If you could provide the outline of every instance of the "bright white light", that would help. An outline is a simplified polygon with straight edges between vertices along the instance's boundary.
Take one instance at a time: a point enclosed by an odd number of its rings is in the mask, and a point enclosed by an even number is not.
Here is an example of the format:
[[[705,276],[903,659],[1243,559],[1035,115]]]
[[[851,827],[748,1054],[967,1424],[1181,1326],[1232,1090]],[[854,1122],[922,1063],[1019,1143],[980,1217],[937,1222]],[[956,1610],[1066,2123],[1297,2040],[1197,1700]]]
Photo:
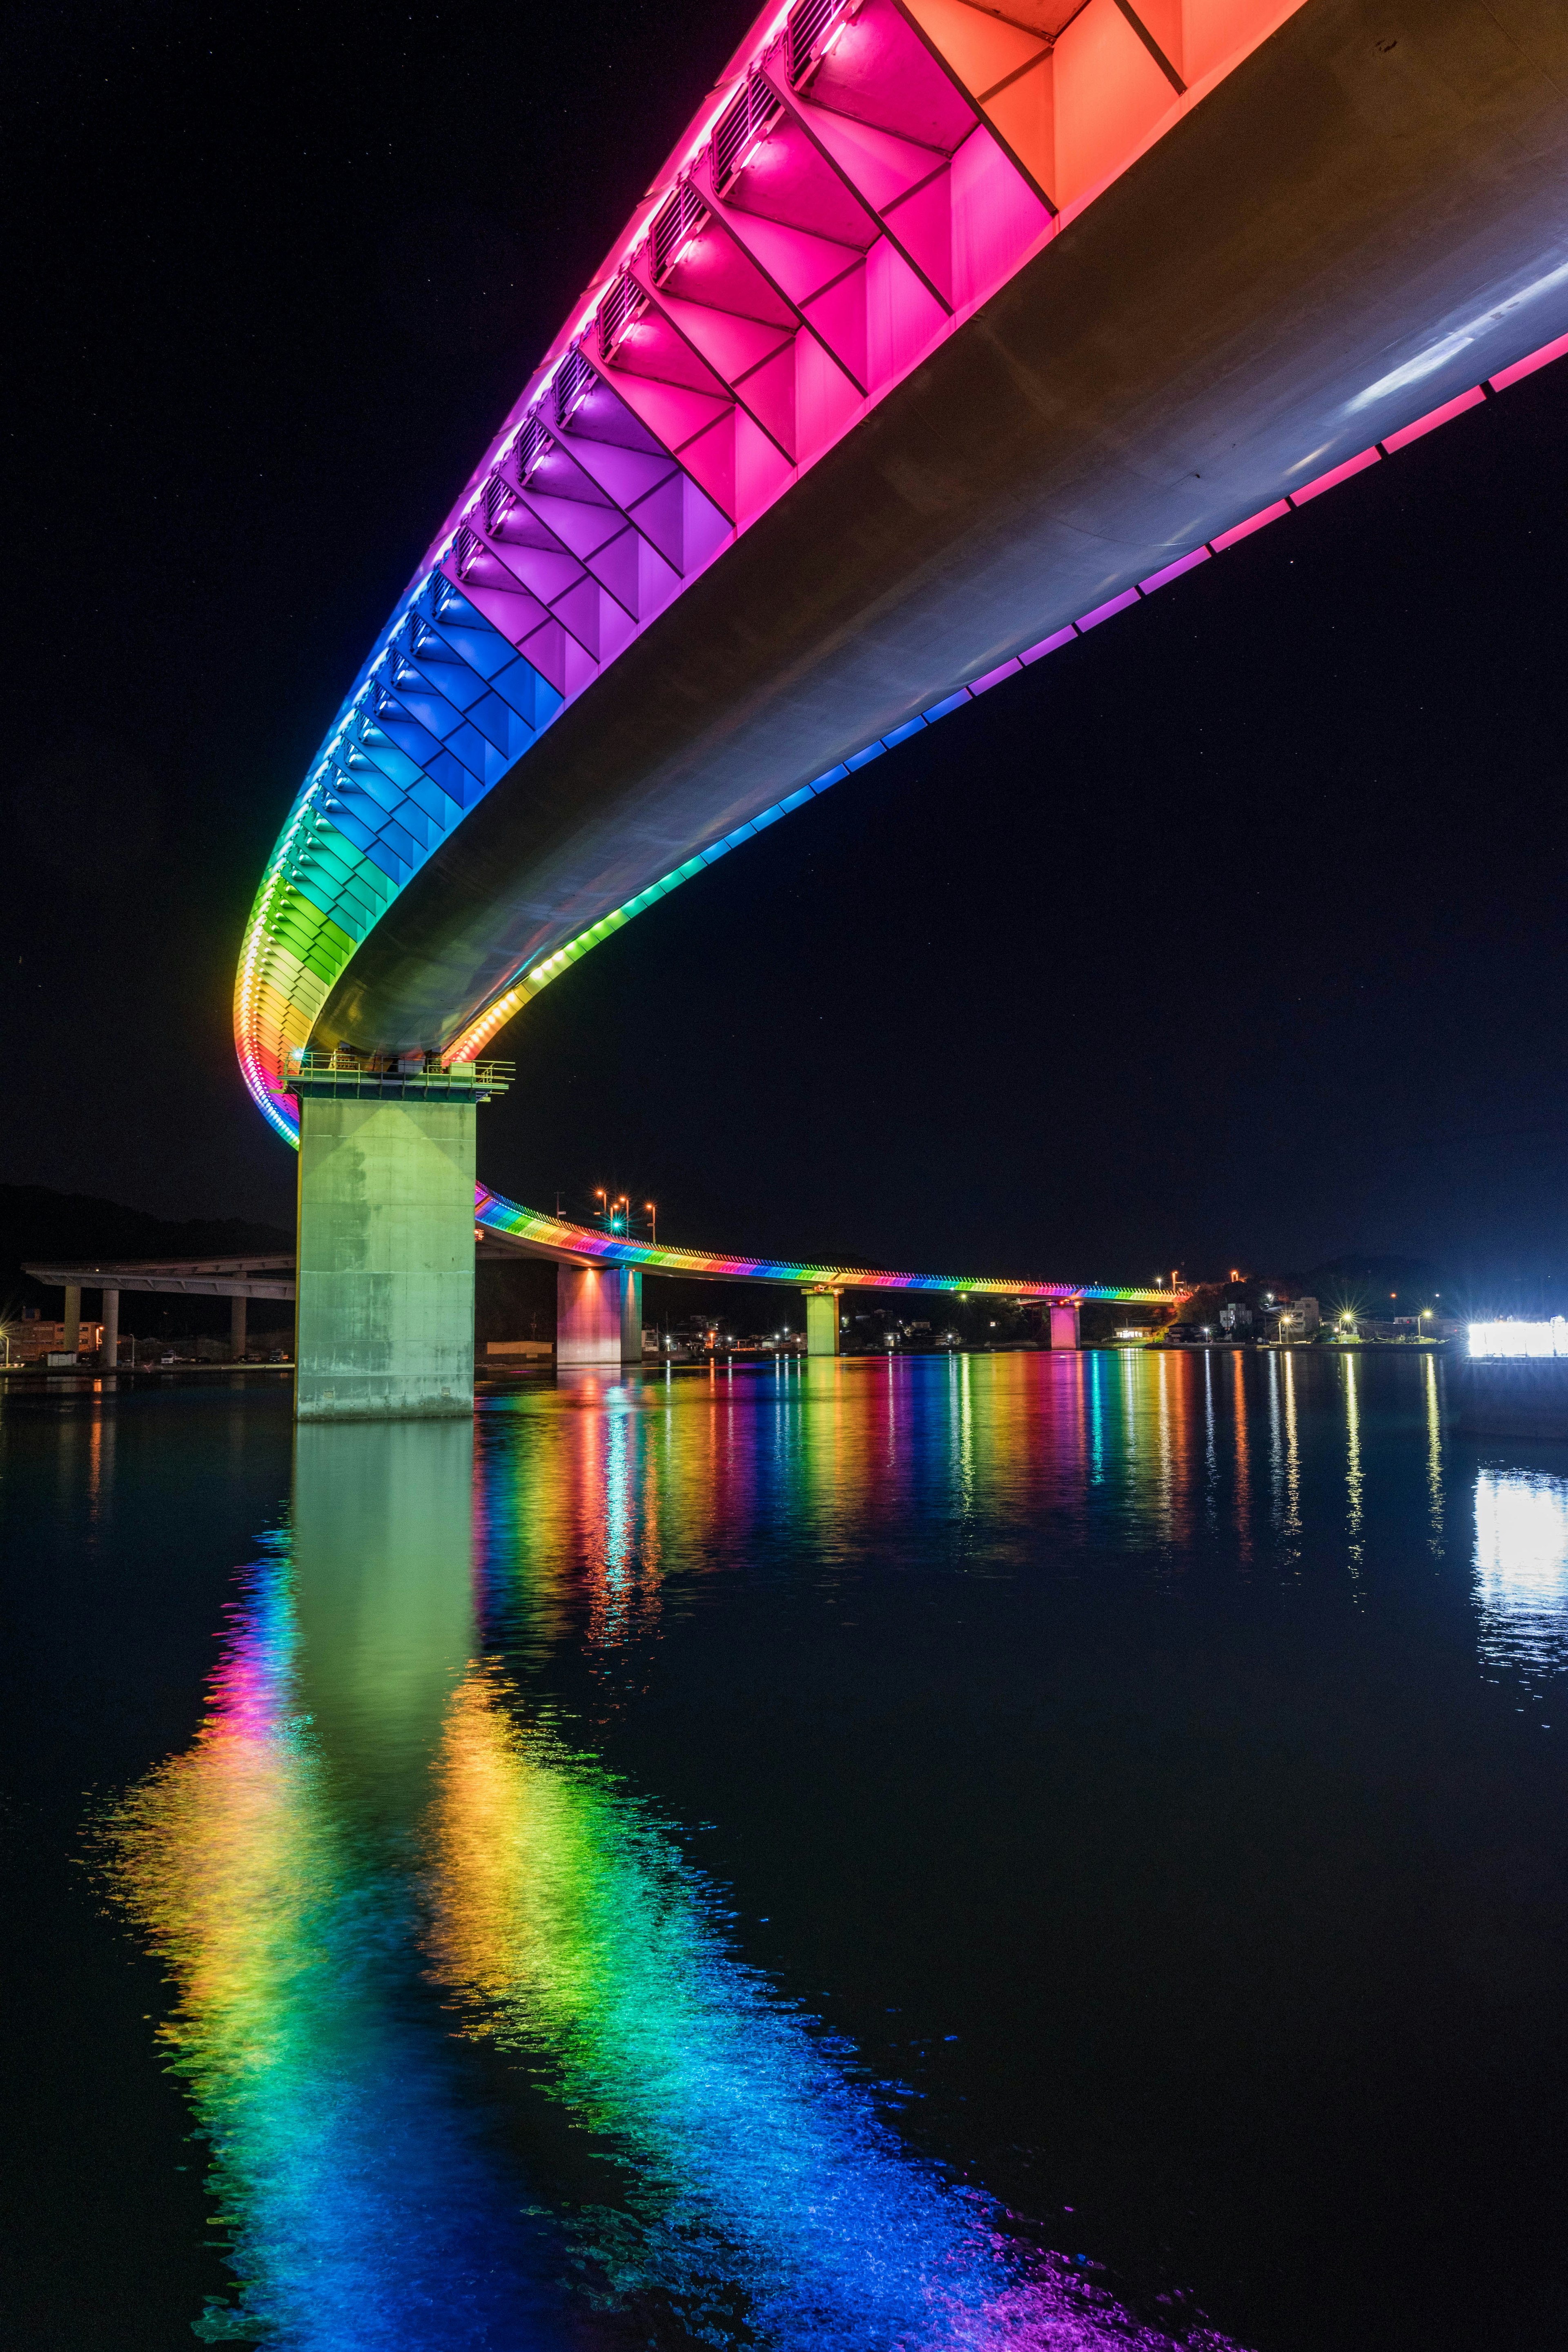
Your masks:
[[[1509,1664],[1537,1668],[1568,1664],[1568,1482],[1532,1472],[1479,1472],[1476,1486],[1476,1598],[1481,1615],[1483,1656]]]
[[[1468,1328],[1469,1354],[1473,1358],[1549,1358],[1568,1356],[1568,1319],[1557,1316],[1549,1321],[1499,1320],[1471,1323]]]

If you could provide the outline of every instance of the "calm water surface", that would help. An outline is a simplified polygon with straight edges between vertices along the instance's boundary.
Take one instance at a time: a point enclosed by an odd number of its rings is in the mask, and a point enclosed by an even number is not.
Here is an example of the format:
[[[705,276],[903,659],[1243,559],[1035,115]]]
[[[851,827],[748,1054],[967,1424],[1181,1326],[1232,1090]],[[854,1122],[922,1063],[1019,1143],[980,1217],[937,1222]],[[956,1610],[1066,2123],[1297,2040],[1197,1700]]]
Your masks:
[[[523,1389],[483,1406],[475,1425],[292,1431],[284,1393],[196,1387],[8,1399],[0,1416],[5,1546],[8,2339],[85,2352],[228,2341],[333,2352],[353,2347],[1017,2347],[1017,2352],[1562,2346],[1568,1971],[1568,1454],[1468,1448],[1446,1427],[1440,1363],[1329,1356],[1016,1357],[753,1367]]]

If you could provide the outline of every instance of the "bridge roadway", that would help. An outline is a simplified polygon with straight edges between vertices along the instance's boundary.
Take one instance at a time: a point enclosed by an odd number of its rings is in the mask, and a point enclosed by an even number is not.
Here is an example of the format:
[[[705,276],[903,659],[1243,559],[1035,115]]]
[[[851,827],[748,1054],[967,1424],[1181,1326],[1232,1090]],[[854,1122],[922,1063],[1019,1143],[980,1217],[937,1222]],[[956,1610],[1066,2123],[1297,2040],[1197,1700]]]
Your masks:
[[[649,1272],[687,1279],[759,1282],[798,1289],[806,1297],[809,1353],[837,1354],[840,1295],[848,1290],[974,1295],[1045,1304],[1052,1347],[1079,1345],[1079,1309],[1085,1297],[1128,1303],[1172,1300],[1171,1289],[921,1274],[746,1257],[615,1238],[597,1228],[525,1207],[479,1187],[480,1221],[474,1225],[475,1255],[487,1260],[540,1259],[558,1266],[558,1361],[570,1365],[637,1362],[642,1357],[642,1277]],[[295,1300],[298,1294],[295,1257],[250,1254],[237,1257],[125,1262],[58,1260],[26,1264],[24,1273],[65,1293],[64,1350],[75,1352],[83,1290],[100,1290],[103,1300],[101,1361],[109,1369],[116,1363],[121,1292],[226,1297],[231,1301],[231,1349],[237,1360],[245,1354],[247,1299]]]
[[[462,1156],[460,1076],[529,1000],[626,921],[857,769],[1136,604],[1431,429],[1485,404],[1568,347],[1568,16],[1555,0],[799,0],[761,16],[674,150],[465,488],[328,731],[262,878],[236,979],[236,1036],[247,1085],[269,1120],[293,1140],[302,1116],[342,1139],[362,1111],[300,1087],[309,1064],[340,1047],[451,1073],[459,1091],[405,1111]],[[461,1409],[449,1381],[432,1376],[430,1409]],[[301,1174],[302,1247],[317,1179]]]

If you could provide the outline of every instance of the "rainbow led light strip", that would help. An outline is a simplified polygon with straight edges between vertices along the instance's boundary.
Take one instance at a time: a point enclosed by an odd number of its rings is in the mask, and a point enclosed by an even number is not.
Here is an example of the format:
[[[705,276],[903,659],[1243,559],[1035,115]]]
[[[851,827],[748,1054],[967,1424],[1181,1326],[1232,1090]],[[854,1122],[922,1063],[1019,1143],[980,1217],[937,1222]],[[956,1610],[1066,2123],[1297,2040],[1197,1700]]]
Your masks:
[[[596,1229],[526,1208],[480,1184],[477,1191],[476,1219],[481,1228],[550,1253],[571,1254],[598,1264],[679,1276],[766,1281],[812,1289],[883,1289],[1073,1302],[1088,1298],[1126,1303],[1172,1300],[1186,1292],[1076,1283],[928,1275],[740,1256],[614,1239]]]
[[[1179,38],[1141,21],[1131,0],[1089,0],[1055,38],[942,0],[795,0],[760,17],[512,411],[354,683],[293,805],[263,877],[245,935],[236,987],[236,1044],[248,1089],[279,1134],[298,1138],[286,1069],[363,940],[422,864],[557,716],[694,579],[1058,232],[1295,11],[1301,0],[1187,0]],[[776,299],[794,321],[772,358],[697,356],[685,386],[626,367],[639,339],[660,331],[662,286],[780,126],[805,132],[803,108],[837,77],[934,74],[954,120],[973,233],[954,240],[951,287],[921,241],[921,205],[888,203],[892,140],[873,164],[834,151],[829,166],[874,228],[865,257],[877,265],[880,343],[853,355],[812,292]],[[814,782],[793,777],[775,803],[521,967],[443,1053],[468,1059],[540,989],[625,921],[755,832],[1113,608],[1108,607],[983,678],[969,681]],[[541,530],[560,579],[547,587],[503,537],[508,511],[563,505],[557,470],[613,531],[601,546]],[[811,348],[816,422],[782,425],[769,373],[801,336]],[[563,436],[599,401],[619,420],[607,441]],[[925,151],[909,197],[931,177]]]

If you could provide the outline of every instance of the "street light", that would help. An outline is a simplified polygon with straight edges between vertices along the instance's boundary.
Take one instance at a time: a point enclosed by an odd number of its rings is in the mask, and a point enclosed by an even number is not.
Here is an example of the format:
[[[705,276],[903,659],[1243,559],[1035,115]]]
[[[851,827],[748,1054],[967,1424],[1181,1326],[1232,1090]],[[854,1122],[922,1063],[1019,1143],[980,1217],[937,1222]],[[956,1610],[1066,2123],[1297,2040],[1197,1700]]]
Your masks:
[[[645,1210],[650,1219],[650,1242],[657,1246],[657,1212],[655,1203],[651,1201],[645,1202]]]

